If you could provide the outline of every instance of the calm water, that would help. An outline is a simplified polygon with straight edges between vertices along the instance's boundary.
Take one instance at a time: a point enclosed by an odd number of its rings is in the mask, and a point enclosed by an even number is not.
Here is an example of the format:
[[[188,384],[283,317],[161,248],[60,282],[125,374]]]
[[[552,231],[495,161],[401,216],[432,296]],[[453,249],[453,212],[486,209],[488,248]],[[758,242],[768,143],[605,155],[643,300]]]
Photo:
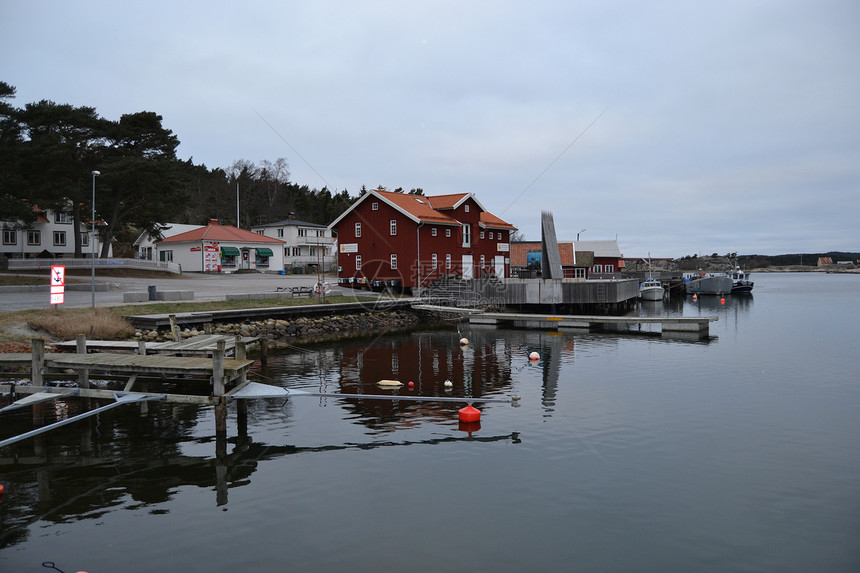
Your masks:
[[[250,404],[247,435],[238,431],[235,405],[230,405],[227,443],[215,440],[213,409],[170,405],[124,406],[77,425],[0,451],[0,481],[8,490],[0,506],[0,572],[44,571],[45,560],[68,572],[325,570],[330,571],[860,571],[860,379],[857,375],[860,275],[758,274],[753,298],[677,300],[641,308],[643,314],[719,315],[708,341],[665,340],[649,335],[544,332],[461,327],[291,350],[272,358],[256,379],[290,387],[356,393],[384,393],[372,383],[384,377],[415,381],[417,395],[444,395],[443,380],[454,381],[453,395],[522,396],[521,406],[485,404],[480,429],[471,434],[459,428],[456,405],[324,398],[261,401]],[[31,427],[31,410],[0,416],[0,438]],[[525,356],[536,349],[542,362],[530,365]],[[467,350],[459,349],[460,335],[472,340]]]

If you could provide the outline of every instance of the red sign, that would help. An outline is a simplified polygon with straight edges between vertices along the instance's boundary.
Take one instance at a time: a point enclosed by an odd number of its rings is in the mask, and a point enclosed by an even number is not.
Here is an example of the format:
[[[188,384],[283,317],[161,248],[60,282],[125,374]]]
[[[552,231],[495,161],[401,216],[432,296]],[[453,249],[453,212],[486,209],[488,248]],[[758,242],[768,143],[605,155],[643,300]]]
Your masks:
[[[50,304],[64,304],[64,299],[65,271],[65,266],[61,265],[52,265],[50,277]]]

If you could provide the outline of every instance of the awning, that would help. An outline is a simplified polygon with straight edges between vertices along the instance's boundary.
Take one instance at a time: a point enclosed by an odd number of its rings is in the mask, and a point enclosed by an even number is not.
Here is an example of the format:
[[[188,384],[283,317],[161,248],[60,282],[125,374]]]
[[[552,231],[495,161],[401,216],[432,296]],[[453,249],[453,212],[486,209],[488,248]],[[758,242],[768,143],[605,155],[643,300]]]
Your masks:
[[[273,251],[269,248],[256,248],[256,253],[258,257],[272,257],[273,255]]]
[[[226,246],[221,248],[221,256],[240,256],[240,252],[238,248]]]

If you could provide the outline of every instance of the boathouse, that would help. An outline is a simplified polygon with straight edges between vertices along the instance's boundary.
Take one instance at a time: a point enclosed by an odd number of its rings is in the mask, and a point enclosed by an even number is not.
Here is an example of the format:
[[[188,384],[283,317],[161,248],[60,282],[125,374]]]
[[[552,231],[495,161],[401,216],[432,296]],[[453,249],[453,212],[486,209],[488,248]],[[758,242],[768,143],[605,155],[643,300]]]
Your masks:
[[[501,278],[510,277],[510,234],[516,227],[487,211],[472,193],[426,196],[378,190],[368,192],[329,225],[338,236],[338,283],[343,284],[411,289],[426,286],[447,275],[471,279],[492,275]]]

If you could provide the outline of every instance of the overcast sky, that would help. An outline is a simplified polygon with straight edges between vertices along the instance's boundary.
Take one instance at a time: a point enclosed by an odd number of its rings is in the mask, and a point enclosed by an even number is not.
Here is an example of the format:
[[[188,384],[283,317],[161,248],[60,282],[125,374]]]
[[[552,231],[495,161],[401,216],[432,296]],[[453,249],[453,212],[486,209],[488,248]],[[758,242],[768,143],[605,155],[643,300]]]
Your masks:
[[[295,183],[358,193],[360,187],[423,188],[426,194],[473,192],[486,208],[517,226],[530,239],[540,239],[540,211],[553,211],[558,239],[617,239],[624,256],[678,257],[688,254],[773,254],[860,249],[860,3],[856,0],[627,1],[417,2],[326,1],[310,2],[53,1],[0,0],[0,79],[17,88],[16,106],[44,99],[93,107],[108,120],[142,110],[155,111],[180,140],[179,156],[210,167],[227,167],[237,160],[287,159]]]

